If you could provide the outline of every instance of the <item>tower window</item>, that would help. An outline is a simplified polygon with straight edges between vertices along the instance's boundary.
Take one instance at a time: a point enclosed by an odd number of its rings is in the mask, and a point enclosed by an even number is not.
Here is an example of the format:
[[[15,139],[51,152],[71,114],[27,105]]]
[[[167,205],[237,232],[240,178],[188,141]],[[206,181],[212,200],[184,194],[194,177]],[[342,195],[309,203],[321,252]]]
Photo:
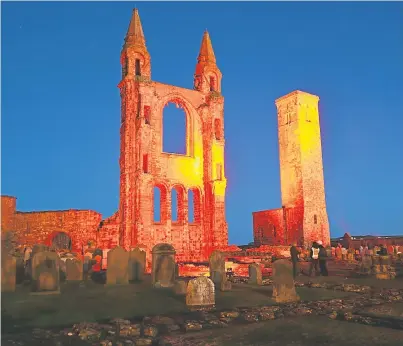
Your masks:
[[[314,224],[317,224],[317,216],[315,213],[314,218]]]
[[[150,106],[144,106],[144,112],[145,124],[150,125],[150,118],[151,110]]]
[[[217,180],[222,180],[222,165],[219,163],[217,163],[216,166],[216,176]]]
[[[137,59],[135,61],[135,75],[137,76],[141,76],[141,72],[140,61],[141,60]]]
[[[143,172],[145,173],[149,173],[148,168],[148,154],[144,154],[143,157]]]
[[[124,60],[122,72],[124,78],[127,75],[128,71],[128,60],[126,56],[124,59]]]
[[[211,75],[209,81],[210,87],[210,91],[215,91],[216,87],[215,82],[215,78],[212,76]]]

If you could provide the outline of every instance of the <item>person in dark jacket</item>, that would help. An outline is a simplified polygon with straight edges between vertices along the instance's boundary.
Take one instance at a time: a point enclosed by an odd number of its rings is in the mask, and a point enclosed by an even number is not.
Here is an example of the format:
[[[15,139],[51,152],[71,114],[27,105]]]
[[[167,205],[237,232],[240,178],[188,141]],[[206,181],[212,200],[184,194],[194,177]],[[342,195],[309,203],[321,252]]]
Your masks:
[[[383,256],[387,256],[388,254],[386,246],[385,248],[383,244],[380,245],[380,250],[378,251],[377,252],[378,255]]]
[[[291,259],[293,266],[293,275],[294,279],[296,278],[298,269],[298,264],[300,251],[297,249],[296,244],[297,243],[293,243],[290,249]]]
[[[321,241],[318,242],[319,248],[319,262],[320,274],[323,276],[328,276],[328,272],[326,262],[327,258],[327,254],[326,250],[323,246]]]
[[[310,256],[311,262],[309,272],[309,276],[313,275],[312,274],[312,271],[315,270],[315,275],[317,276],[319,273],[319,267],[318,269],[319,261],[319,245],[316,243],[318,242],[314,242],[310,251]]]

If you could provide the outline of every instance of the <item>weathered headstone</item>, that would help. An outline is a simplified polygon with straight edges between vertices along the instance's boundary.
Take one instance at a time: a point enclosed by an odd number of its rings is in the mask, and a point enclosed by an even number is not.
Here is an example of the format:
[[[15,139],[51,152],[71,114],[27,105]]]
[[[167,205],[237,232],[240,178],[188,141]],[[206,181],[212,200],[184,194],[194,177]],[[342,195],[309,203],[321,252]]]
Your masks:
[[[129,281],[141,281],[143,280],[146,262],[146,252],[141,250],[140,248],[136,248],[129,252]]]
[[[152,250],[152,284],[156,287],[160,287],[165,288],[174,286],[175,280],[175,256],[176,252],[172,245],[164,243],[162,243],[154,246]]]
[[[14,292],[16,288],[16,274],[17,264],[16,257],[10,255],[6,253],[2,253],[1,260],[1,292]]]
[[[74,259],[70,258],[66,260],[66,280],[69,281],[82,281],[83,279],[83,263],[78,259]]]
[[[54,252],[46,251],[41,252],[36,252],[33,257],[31,262],[32,270],[32,288],[33,294],[41,294],[60,293],[60,282],[59,263],[59,259],[58,255]]]
[[[203,276],[201,276],[194,279],[190,280],[187,287],[186,302],[187,306],[193,309],[206,309],[213,308],[215,304],[215,289],[214,284],[212,280]]]
[[[106,283],[107,285],[124,284],[129,284],[129,273],[128,269],[129,263],[129,253],[122,247],[118,246],[108,252],[107,259],[107,264]]]
[[[277,303],[281,303],[299,301],[300,299],[296,292],[295,287],[293,276],[293,268],[292,263],[288,260],[284,259],[280,259],[273,263],[273,297]]]
[[[220,287],[223,280],[224,282],[226,278],[225,265],[225,259],[224,254],[220,251],[215,250],[211,254],[209,260],[210,278],[216,286],[216,287]]]
[[[383,256],[373,256],[374,265],[373,268],[375,275],[376,278],[382,280],[386,280],[395,279],[396,275],[396,273],[395,269],[391,264],[390,257],[387,255]]]
[[[249,283],[252,284],[258,285],[262,285],[262,270],[259,264],[253,263],[249,265]]]
[[[371,274],[372,262],[371,256],[367,255],[363,255],[362,258],[362,260],[360,268],[360,273],[363,274]]]

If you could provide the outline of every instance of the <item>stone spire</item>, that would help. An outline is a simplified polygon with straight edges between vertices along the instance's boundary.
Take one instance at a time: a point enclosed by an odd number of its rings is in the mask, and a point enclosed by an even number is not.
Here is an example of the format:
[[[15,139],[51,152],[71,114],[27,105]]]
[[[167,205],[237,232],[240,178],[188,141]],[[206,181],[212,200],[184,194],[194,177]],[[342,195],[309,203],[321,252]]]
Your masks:
[[[138,46],[145,47],[145,39],[139,14],[138,9],[134,9],[125,39],[125,42],[124,47],[133,46]]]
[[[203,36],[199,54],[198,59],[198,63],[211,63],[216,64],[216,60],[214,52],[209,34],[206,29]]]

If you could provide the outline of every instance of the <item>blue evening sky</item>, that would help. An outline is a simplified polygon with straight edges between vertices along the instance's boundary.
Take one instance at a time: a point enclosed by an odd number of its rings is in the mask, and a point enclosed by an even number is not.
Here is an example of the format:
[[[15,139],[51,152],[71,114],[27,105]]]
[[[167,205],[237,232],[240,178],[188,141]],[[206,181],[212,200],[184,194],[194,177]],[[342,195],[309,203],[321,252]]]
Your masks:
[[[332,237],[348,232],[355,234],[403,234],[403,109],[403,3],[308,2],[304,3],[213,3],[173,3],[137,2],[152,62],[152,77],[157,81],[192,88],[194,68],[203,32],[207,27],[211,36],[218,64],[223,74],[222,90],[225,98],[226,173],[228,179],[227,210],[230,243],[243,244],[252,241],[252,211],[281,207],[275,99],[297,89],[319,95],[326,194]],[[119,191],[119,154],[120,98],[117,86],[121,76],[119,55],[134,3],[76,2],[6,3],[2,2],[2,193],[17,196],[17,210],[93,209],[108,217],[117,210]],[[170,115],[172,122],[166,131],[171,138],[170,145],[179,148],[184,129],[180,119]]]

